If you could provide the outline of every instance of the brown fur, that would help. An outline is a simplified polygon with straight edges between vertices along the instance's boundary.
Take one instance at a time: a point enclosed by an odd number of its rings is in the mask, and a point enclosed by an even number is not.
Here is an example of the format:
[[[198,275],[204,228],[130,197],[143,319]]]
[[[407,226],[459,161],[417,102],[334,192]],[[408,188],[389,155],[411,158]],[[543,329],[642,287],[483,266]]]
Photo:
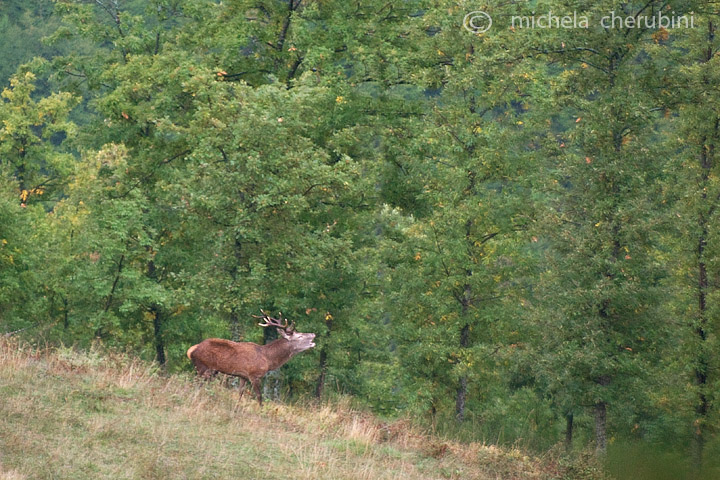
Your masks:
[[[269,371],[277,369],[295,355],[314,346],[313,340],[315,335],[311,333],[286,333],[278,330],[282,337],[266,345],[260,345],[250,342],[235,342],[225,339],[211,338],[189,348],[186,354],[194,364],[199,375],[203,378],[207,379],[211,378],[219,372],[238,377],[240,381],[240,395],[242,396],[246,381],[250,381],[260,405],[262,405],[262,399],[260,387],[261,380]]]
[[[188,349],[187,354],[188,358],[192,360],[192,359],[191,355],[194,350],[199,346],[197,345],[193,345]]]

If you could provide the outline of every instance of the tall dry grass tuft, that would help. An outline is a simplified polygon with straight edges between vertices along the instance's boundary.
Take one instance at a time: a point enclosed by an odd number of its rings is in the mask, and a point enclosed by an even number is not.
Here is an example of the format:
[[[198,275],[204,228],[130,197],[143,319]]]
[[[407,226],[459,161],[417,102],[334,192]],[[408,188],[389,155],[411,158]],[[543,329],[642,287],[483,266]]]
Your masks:
[[[18,368],[41,356],[36,349],[20,343],[11,337],[4,336],[0,336],[0,364],[8,368],[9,369]]]

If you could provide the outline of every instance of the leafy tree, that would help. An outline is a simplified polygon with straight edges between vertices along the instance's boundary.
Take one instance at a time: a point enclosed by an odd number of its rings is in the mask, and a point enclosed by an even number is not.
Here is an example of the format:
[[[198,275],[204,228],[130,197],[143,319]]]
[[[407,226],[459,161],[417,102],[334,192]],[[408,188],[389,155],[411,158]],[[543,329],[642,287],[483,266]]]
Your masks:
[[[0,131],[0,153],[3,159],[3,167],[16,183],[18,202],[24,205],[31,204],[47,198],[54,200],[61,194],[63,183],[72,167],[74,157],[69,153],[63,153],[57,148],[67,137],[75,133],[75,126],[68,118],[69,113],[78,100],[67,92],[56,93],[36,101],[32,96],[35,86],[35,75],[31,72],[23,69],[12,77],[9,88],[3,89],[0,107],[0,120],[2,124]]]
[[[430,7],[415,21],[413,38],[416,42],[408,74],[419,86],[392,93],[414,100],[416,114],[387,129],[386,157],[391,174],[387,180],[386,199],[414,216],[402,230],[390,263],[388,282],[397,282],[388,302],[403,340],[400,352],[404,368],[409,372],[411,387],[429,412],[447,411],[451,400],[456,418],[463,421],[470,401],[474,412],[492,395],[484,385],[502,383],[495,375],[496,352],[509,343],[508,333],[515,330],[511,297],[515,297],[526,265],[518,255],[522,250],[524,230],[531,218],[528,206],[528,189],[522,178],[524,163],[533,157],[530,141],[533,121],[524,98],[537,85],[529,62],[524,61],[522,42],[505,31],[492,36],[473,35],[461,27],[462,10],[448,3]]]
[[[543,233],[551,242],[545,297],[550,300],[541,325],[553,389],[565,392],[572,400],[567,404],[568,428],[572,428],[571,415],[577,406],[592,405],[595,423],[596,449],[602,453],[607,447],[607,410],[633,404],[631,398],[655,359],[656,346],[663,338],[665,327],[658,309],[660,272],[655,262],[653,229],[658,223],[656,196],[663,158],[653,137],[656,118],[652,93],[656,86],[654,58],[643,47],[652,41],[650,32],[643,28],[565,29],[559,35],[543,37],[536,50],[558,61],[561,70],[555,78],[553,105],[563,113],[554,117],[557,133],[546,142],[544,148],[553,164],[552,202]],[[652,2],[645,5],[626,5],[619,15],[651,15],[659,7]],[[614,8],[609,3],[585,5],[581,13],[596,20]]]
[[[717,184],[718,164],[716,149],[719,140],[717,107],[714,94],[717,82],[715,65],[718,48],[716,33],[718,22],[718,10],[706,4],[688,4],[682,12],[692,16],[696,28],[672,31],[656,37],[655,54],[663,60],[666,72],[663,78],[666,87],[658,93],[658,102],[675,115],[667,115],[668,126],[665,148],[671,155],[669,171],[672,187],[667,188],[665,198],[673,207],[674,240],[668,243],[674,254],[668,261],[674,266],[675,310],[686,328],[676,334],[680,374],[683,380],[678,388],[691,392],[694,398],[678,395],[677,414],[692,423],[692,461],[698,470],[703,467],[707,442],[713,440],[717,418],[714,390],[718,380],[714,374],[718,360],[715,350],[718,326],[716,321],[718,268],[714,259],[717,255],[717,234],[714,221],[720,195]],[[688,388],[686,384],[688,371],[692,372],[694,387]]]
[[[55,93],[38,100],[33,97],[36,75],[22,67],[11,79],[10,86],[2,91],[0,105],[0,173],[3,179],[2,199],[3,231],[0,235],[2,250],[3,287],[4,319],[9,326],[19,326],[25,328],[34,324],[47,324],[43,319],[55,294],[50,288],[50,279],[43,275],[47,257],[52,257],[54,248],[47,222],[47,212],[64,192],[64,188],[73,165],[73,156],[65,150],[63,142],[74,134],[75,126],[67,117],[78,99],[67,93]]]
[[[82,324],[89,319],[97,336],[120,340],[119,328],[134,335],[134,340],[119,343],[152,345],[157,360],[164,365],[168,342],[177,332],[168,327],[186,306],[178,273],[193,269],[195,258],[186,250],[174,247],[195,245],[176,208],[176,192],[169,187],[184,173],[183,158],[188,153],[184,139],[175,136],[173,124],[187,121],[191,94],[183,89],[184,80],[192,77],[192,58],[173,48],[165,36],[178,26],[177,13],[172,3],[159,2],[146,12],[135,3],[105,2],[63,2],[59,4],[67,25],[55,33],[57,38],[72,35],[97,41],[102,47],[88,53],[82,52],[54,60],[66,75],[66,83],[89,96],[91,108],[96,112],[96,119],[85,128],[81,137],[85,148],[105,148],[99,159],[91,150],[84,156],[89,163],[81,168],[93,173],[91,177],[80,177],[70,202],[86,215],[95,245],[78,245],[92,261],[77,263],[76,279],[88,281],[83,287],[97,289],[97,295],[76,296],[77,305],[69,305]],[[109,186],[103,184],[103,176],[109,176],[116,184]],[[111,143],[118,145],[108,150],[103,146]]]

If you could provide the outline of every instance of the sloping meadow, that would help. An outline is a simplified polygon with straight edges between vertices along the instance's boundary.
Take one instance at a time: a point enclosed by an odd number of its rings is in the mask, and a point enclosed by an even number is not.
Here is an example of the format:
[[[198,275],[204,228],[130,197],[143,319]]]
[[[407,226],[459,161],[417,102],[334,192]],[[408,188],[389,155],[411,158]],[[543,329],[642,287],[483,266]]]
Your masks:
[[[220,382],[201,384],[188,375],[166,376],[155,367],[124,355],[99,351],[79,352],[72,349],[36,349],[3,339],[0,344],[0,479],[48,479],[52,478],[137,479],[171,478],[322,479],[358,478],[375,479],[497,478],[538,479],[561,478],[560,468],[553,459],[538,459],[521,453],[478,444],[463,445],[422,434],[406,420],[386,422],[344,404],[288,405],[270,402],[261,409],[249,396],[238,403],[236,392],[223,387]]]

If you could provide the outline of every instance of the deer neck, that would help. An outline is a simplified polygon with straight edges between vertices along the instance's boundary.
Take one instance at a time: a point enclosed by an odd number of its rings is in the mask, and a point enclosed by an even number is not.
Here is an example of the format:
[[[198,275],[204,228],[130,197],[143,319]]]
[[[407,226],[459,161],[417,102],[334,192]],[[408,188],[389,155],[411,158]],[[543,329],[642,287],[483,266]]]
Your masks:
[[[293,349],[291,343],[285,339],[281,338],[276,340],[275,340],[270,343],[263,346],[265,356],[268,362],[269,370],[275,370],[284,364],[297,353]]]

